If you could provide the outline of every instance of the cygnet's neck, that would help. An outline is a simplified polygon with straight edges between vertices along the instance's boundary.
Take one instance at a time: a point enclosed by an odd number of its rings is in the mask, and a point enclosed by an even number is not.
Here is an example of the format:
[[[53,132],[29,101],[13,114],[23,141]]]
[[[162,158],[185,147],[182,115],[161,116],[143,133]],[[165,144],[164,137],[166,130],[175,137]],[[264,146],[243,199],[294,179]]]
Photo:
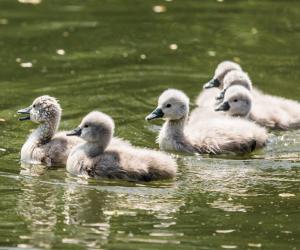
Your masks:
[[[183,141],[185,136],[184,133],[184,129],[187,118],[186,116],[182,118],[177,120],[167,120],[164,124],[160,132],[158,139],[159,145],[160,143],[161,148],[168,150],[176,150],[176,146],[177,142],[179,142]]]
[[[231,114],[230,116],[234,117],[238,117],[248,119],[250,118],[250,112],[246,113],[248,114],[239,114],[241,113],[237,114]]]
[[[111,138],[102,138],[102,141],[96,141],[90,142],[90,141],[85,143],[84,145],[85,151],[90,157],[95,157],[101,154],[105,151],[108,146],[110,142]]]
[[[56,132],[58,128],[60,120],[60,117],[55,118],[57,119],[48,120],[40,124],[38,128],[31,134],[30,138],[34,140],[37,144],[44,144],[48,142],[49,142]]]
[[[166,122],[166,126],[169,131],[173,134],[177,135],[181,135],[182,133],[182,136],[184,132],[184,128],[186,121],[186,117],[184,117],[178,120],[167,120]]]

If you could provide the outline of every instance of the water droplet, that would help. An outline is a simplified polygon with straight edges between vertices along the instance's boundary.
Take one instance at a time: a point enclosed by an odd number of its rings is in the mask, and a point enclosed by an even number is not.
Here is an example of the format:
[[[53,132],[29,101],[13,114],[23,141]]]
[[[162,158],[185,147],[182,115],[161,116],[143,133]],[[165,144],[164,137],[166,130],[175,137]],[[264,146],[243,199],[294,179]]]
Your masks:
[[[68,37],[69,36],[69,32],[66,31],[62,33],[63,37]]]
[[[34,65],[30,62],[23,62],[25,63],[21,63],[20,66],[24,68],[30,68]]]
[[[20,63],[21,62],[21,58],[16,58],[16,62]]]
[[[236,231],[233,229],[230,229],[226,230],[216,230],[216,233],[220,233],[225,234],[230,233]]]
[[[161,13],[166,12],[167,9],[166,8],[164,5],[155,5],[157,6],[153,6],[153,11],[156,13]]]
[[[143,61],[144,60],[148,57],[144,54],[141,54],[140,57]]]
[[[207,52],[209,56],[213,57],[216,56],[216,51],[209,51]]]
[[[262,244],[260,243],[248,243],[249,248],[250,247],[254,247],[258,248],[262,247]]]
[[[258,33],[257,29],[253,27],[251,30],[251,33],[254,35]]]
[[[295,197],[295,194],[289,193],[280,193],[279,196],[282,197],[286,198],[291,197]]]
[[[240,61],[242,60],[238,57],[234,57],[233,60],[238,63],[242,62]]]
[[[2,148],[0,148],[0,151],[5,152],[6,152],[6,149]]]
[[[235,245],[221,245],[221,248],[228,249],[235,249],[238,247]]]
[[[8,20],[4,18],[0,19],[0,24],[3,25],[7,25],[8,24]]]
[[[38,4],[39,4],[43,1],[41,0],[18,0],[19,3],[28,4],[35,4],[33,5]]]
[[[66,51],[65,53],[65,50],[61,49],[57,49],[59,50],[56,50],[56,53],[59,55],[65,55]]]
[[[0,122],[5,122],[6,120],[2,118],[0,118]]]
[[[170,44],[169,47],[171,50],[177,50],[178,49],[178,45],[176,44]]]

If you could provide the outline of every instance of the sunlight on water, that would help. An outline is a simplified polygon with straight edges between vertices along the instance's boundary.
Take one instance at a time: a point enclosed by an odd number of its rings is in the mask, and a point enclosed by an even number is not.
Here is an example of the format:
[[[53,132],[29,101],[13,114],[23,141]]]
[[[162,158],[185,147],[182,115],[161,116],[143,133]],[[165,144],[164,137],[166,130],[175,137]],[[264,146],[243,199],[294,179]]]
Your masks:
[[[299,197],[300,131],[281,132],[272,131],[266,148],[246,156],[190,156],[183,154],[173,154],[179,165],[178,175],[175,180],[149,183],[135,183],[123,181],[95,180],[71,176],[62,168],[50,169],[44,166],[19,164],[19,151],[27,136],[36,125],[19,122],[15,111],[30,104],[35,97],[45,94],[53,95],[59,99],[63,109],[61,129],[75,128],[85,114],[92,110],[100,110],[111,115],[116,123],[116,134],[141,147],[158,148],[155,140],[162,122],[147,123],[144,119],[146,115],[156,107],[158,95],[167,88],[177,88],[186,92],[191,99],[191,110],[195,107],[194,100],[202,89],[202,85],[210,79],[217,63],[226,59],[241,63],[257,87],[269,93],[299,100],[299,49],[296,45],[299,19],[299,2],[290,0],[272,2],[267,0],[235,1],[142,1],[81,1],[1,0],[0,5],[0,43],[1,47],[0,76],[0,128],[0,249],[244,249],[296,249],[299,245]]]

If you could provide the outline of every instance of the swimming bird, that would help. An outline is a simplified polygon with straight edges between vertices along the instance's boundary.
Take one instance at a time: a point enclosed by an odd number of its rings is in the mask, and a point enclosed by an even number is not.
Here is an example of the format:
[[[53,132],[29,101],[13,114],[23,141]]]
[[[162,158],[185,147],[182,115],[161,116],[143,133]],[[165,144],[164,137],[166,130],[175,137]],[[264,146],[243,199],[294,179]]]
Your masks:
[[[83,140],[77,137],[66,137],[66,131],[57,132],[61,118],[62,109],[56,98],[46,95],[35,98],[32,104],[27,108],[19,110],[18,113],[26,116],[19,118],[20,121],[32,120],[31,121],[39,124],[39,126],[29,137],[21,150],[21,161],[30,164],[45,164],[48,166],[58,166],[65,165],[71,149],[78,144],[83,142]],[[127,141],[117,137],[113,137],[111,145],[114,146],[130,146],[131,144]]]
[[[59,166],[65,164],[70,151],[74,146],[82,142],[82,139],[78,138],[68,138],[65,134],[65,132],[57,132],[61,117],[61,107],[57,100],[53,97],[45,95],[35,99],[31,105],[27,108],[19,110],[18,113],[26,116],[19,118],[20,121],[31,120],[31,121],[39,124],[39,127],[31,133],[21,150],[21,161],[30,164],[45,164],[48,166]]]
[[[212,116],[212,112],[204,110],[198,114],[198,121],[188,122],[189,106],[189,98],[181,91],[174,89],[168,89],[161,94],[158,100],[158,107],[150,114],[145,119],[149,121],[154,119],[161,118],[166,121],[160,131],[157,141],[161,149],[171,151],[177,151],[189,153],[209,153],[213,154],[234,152],[239,153],[243,153],[250,152],[257,148],[265,146],[267,139],[267,134],[265,129],[247,120],[233,117],[217,115]]]
[[[72,150],[67,161],[67,170],[72,174],[93,177],[100,177],[116,179],[122,179],[134,181],[149,181],[173,178],[176,173],[176,162],[167,154],[153,150],[124,145],[122,146],[113,146],[109,148],[114,131],[114,122],[111,117],[101,112],[95,111],[85,116],[78,128],[67,135],[71,136],[75,136],[79,137],[85,141],[84,143],[79,145]]]
[[[261,102],[257,101],[252,102],[252,96],[249,90],[241,86],[236,85],[229,88],[226,92],[223,100],[215,110],[216,111],[222,111],[231,116],[237,116],[246,118],[255,122],[260,125],[268,128],[286,130],[289,128],[289,119],[286,113],[281,110],[282,109],[277,109],[276,112],[273,112],[273,107],[268,107],[266,103]]]
[[[250,116],[251,119],[263,126],[273,129],[285,130],[290,129],[300,129],[300,103],[296,101],[277,96],[269,95],[264,93],[256,88],[252,87],[252,83],[247,74],[236,68],[235,63],[227,61],[219,64],[217,68],[218,70],[218,75],[224,76],[220,78],[219,84],[205,84],[204,87],[215,87],[219,88],[225,92],[230,86],[238,84],[243,86],[251,90],[252,98],[252,106]],[[215,104],[212,104],[212,95],[205,94],[206,90],[198,96],[197,103],[201,104],[206,103],[211,107],[215,108]],[[240,76],[242,79],[236,81]]]
[[[223,111],[232,116],[237,116],[241,117],[248,118],[249,115],[251,111],[252,103],[252,96],[250,91],[246,88],[242,86],[236,85],[234,85],[227,89],[227,90],[224,94],[222,102],[216,107],[215,111]]]
[[[241,100],[235,106],[236,110],[233,112],[229,110],[230,114],[234,115],[234,112],[239,112],[238,111],[238,105],[241,110],[242,106],[240,105],[244,104],[244,111],[245,113],[247,103],[252,103],[251,107],[251,111],[247,117],[262,126],[273,129],[286,130],[293,128],[296,128],[300,126],[300,104],[295,101],[285,99],[285,98],[268,95],[263,94],[262,92],[256,89],[252,89],[252,83],[250,79],[247,74],[241,71],[229,71],[224,78],[224,90],[220,93],[225,93],[235,86],[241,86],[250,91],[251,91],[251,99],[249,96],[250,92],[248,92],[248,96],[246,95],[247,91],[240,90],[238,91],[231,91],[231,94],[227,96],[233,99],[231,100]],[[241,95],[237,92],[242,92],[245,94]],[[237,115],[244,116],[241,114],[235,113]]]
[[[217,66],[215,70],[214,76],[210,81],[205,84],[204,84],[203,88],[206,89],[216,87],[223,89],[223,81],[226,74],[233,70],[242,71],[242,69],[240,65],[234,62],[230,61],[224,61],[217,65]]]
[[[223,83],[225,75],[231,71],[242,71],[242,69],[240,65],[234,62],[230,61],[223,61],[217,66],[215,70],[214,77],[209,81],[205,84],[203,85],[203,89],[196,99],[196,104],[200,107],[208,108],[212,110],[213,110],[216,103],[215,99],[220,95],[223,95],[221,94],[219,89],[223,90],[224,83],[223,85]]]
[[[223,80],[223,89],[220,93],[216,98],[217,101],[221,101],[224,97],[225,93],[227,90],[229,88],[233,86],[238,85],[243,87],[250,91],[252,91],[252,82],[247,73],[244,72],[240,70],[230,70],[225,76]]]

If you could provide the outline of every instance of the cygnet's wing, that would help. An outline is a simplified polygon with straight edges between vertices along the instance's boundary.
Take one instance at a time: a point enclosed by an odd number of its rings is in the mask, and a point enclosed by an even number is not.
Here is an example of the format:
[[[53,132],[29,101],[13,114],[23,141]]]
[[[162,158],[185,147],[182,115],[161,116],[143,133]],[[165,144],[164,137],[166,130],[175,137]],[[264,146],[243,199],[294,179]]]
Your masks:
[[[201,120],[197,123],[189,124],[186,128],[185,132],[192,142],[202,148],[209,148],[216,153],[231,152],[245,152],[245,149],[253,149],[254,140],[257,148],[261,147],[265,145],[267,139],[267,135],[266,130],[251,122],[238,118],[222,116],[223,117],[215,117],[211,119]]]
[[[51,160],[51,166],[61,166],[65,165],[69,154],[72,149],[73,148],[77,145],[84,143],[82,139],[78,137],[70,137],[66,136],[66,132],[59,132],[54,135],[54,136],[51,140],[51,141],[41,147],[46,153],[47,157]]]

